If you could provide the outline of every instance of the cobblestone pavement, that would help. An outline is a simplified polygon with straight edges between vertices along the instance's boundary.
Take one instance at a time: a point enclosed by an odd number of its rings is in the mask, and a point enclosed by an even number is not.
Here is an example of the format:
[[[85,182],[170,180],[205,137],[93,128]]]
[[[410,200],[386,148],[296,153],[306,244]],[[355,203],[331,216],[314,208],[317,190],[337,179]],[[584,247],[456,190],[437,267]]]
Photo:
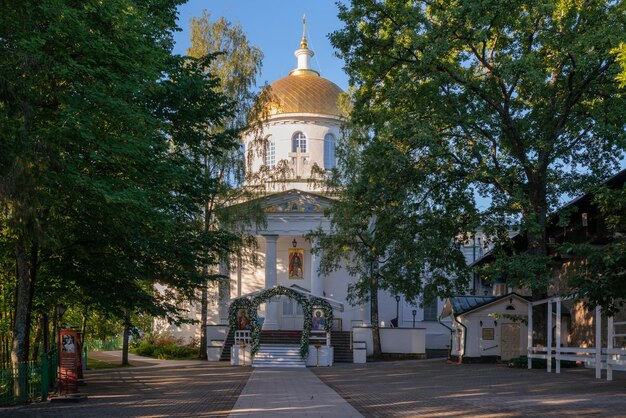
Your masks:
[[[31,417],[213,417],[227,417],[246,384],[252,368],[231,366],[226,363],[212,363],[196,361],[169,361],[139,360],[135,359],[130,364],[153,364],[146,366],[88,371],[86,377],[87,385],[80,387],[81,394],[87,395],[88,399],[76,403],[46,402],[8,408],[0,408],[0,417],[26,418]]]
[[[366,417],[517,417],[555,417],[559,416],[580,417],[598,416],[605,417],[626,417],[626,372],[615,372],[613,382],[595,379],[593,370],[581,368],[563,370],[559,375],[541,370],[513,369],[494,364],[446,364],[443,360],[431,361],[401,361],[360,364],[337,364],[331,368],[313,368],[317,376],[351,404]]]

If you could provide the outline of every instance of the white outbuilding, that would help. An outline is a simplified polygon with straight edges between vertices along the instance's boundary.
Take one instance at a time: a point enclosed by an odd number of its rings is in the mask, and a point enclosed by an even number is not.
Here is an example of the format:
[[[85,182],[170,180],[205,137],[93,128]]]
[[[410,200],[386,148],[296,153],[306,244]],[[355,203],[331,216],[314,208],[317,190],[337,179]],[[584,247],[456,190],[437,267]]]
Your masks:
[[[451,356],[459,361],[472,362],[507,360],[526,354],[527,350],[527,316],[529,300],[515,293],[510,293],[500,296],[483,296],[467,295],[450,297],[445,302],[441,318],[451,318]]]

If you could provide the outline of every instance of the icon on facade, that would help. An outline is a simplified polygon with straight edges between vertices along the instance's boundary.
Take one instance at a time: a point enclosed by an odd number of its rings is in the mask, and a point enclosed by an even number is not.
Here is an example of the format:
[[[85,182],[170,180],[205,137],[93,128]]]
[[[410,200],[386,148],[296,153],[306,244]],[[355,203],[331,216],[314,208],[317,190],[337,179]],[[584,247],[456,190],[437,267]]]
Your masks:
[[[289,269],[288,271],[289,279],[303,279],[304,277],[303,273],[304,269],[304,250],[297,248],[289,248]]]

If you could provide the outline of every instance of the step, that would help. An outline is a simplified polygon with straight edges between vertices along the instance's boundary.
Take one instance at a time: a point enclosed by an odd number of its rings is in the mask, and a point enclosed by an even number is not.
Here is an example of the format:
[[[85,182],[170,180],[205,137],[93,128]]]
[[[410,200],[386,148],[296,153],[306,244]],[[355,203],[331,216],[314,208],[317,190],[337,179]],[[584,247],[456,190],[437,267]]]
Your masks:
[[[262,344],[255,356],[252,365],[254,367],[306,367],[305,362],[300,356],[299,351],[299,346],[295,345],[284,345]]]

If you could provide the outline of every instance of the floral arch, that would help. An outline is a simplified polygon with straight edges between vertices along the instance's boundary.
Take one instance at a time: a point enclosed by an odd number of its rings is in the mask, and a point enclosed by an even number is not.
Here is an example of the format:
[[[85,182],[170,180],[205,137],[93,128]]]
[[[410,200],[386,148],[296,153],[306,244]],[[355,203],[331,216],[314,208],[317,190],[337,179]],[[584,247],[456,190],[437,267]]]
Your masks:
[[[300,354],[303,358],[308,355],[309,347],[309,342],[312,325],[313,309],[315,307],[322,309],[325,318],[324,329],[327,333],[331,331],[333,322],[333,308],[327,300],[313,295],[306,295],[287,287],[281,286],[275,286],[268,289],[264,289],[254,296],[237,298],[231,304],[229,310],[229,325],[232,331],[236,330],[237,316],[239,310],[245,309],[249,317],[251,332],[251,353],[253,357],[259,351],[261,326],[258,321],[258,309],[261,304],[276,296],[286,296],[294,300],[300,304],[303,310],[304,322],[300,345]]]

